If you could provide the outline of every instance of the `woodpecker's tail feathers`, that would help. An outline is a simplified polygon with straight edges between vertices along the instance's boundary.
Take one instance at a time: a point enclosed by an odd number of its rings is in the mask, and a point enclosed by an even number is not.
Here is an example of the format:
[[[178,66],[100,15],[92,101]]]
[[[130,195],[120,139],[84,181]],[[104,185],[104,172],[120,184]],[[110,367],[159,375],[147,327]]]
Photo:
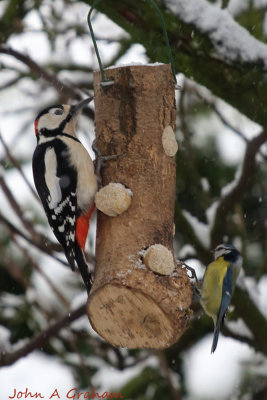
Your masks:
[[[89,273],[88,268],[87,262],[86,262],[83,250],[81,249],[77,243],[76,242],[75,253],[75,260],[83,280],[87,290],[88,294],[90,292],[92,284],[92,275]]]
[[[75,272],[75,252],[73,246],[71,247],[64,248],[65,255],[70,266],[73,272],[74,270]]]
[[[83,250],[80,248],[79,243],[76,242],[74,246],[68,247],[64,249],[66,257],[70,266],[73,271],[78,267],[79,271],[81,275],[85,285],[88,293],[89,293],[92,285],[92,277],[88,270],[88,266],[85,258]]]

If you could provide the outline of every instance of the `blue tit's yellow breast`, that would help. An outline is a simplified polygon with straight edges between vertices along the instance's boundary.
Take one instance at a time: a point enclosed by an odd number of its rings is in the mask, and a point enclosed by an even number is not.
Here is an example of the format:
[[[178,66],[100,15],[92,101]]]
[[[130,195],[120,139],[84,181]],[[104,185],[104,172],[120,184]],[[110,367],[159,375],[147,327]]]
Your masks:
[[[225,261],[223,257],[219,257],[217,260],[208,265],[204,277],[201,293],[201,299],[200,301],[206,313],[212,317],[215,321],[220,307],[222,296],[222,290],[223,280],[225,276],[229,262]]]

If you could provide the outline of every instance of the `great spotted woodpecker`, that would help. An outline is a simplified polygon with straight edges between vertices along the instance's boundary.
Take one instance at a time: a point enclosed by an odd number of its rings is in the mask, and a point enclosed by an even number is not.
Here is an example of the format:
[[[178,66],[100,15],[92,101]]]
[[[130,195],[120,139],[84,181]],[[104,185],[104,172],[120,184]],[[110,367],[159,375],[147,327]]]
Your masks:
[[[78,267],[88,292],[89,293],[92,284],[90,275],[84,255],[84,249],[89,227],[89,222],[94,209],[94,199],[97,188],[97,180],[95,175],[93,163],[87,151],[75,134],[75,127],[78,114],[94,97],[91,97],[74,106],[64,105],[57,105],[47,108],[38,114],[35,120],[35,131],[37,139],[37,146],[34,152],[32,165],[33,169],[33,175],[36,188],[43,205],[49,223],[57,239],[62,246],[69,264],[73,270]]]

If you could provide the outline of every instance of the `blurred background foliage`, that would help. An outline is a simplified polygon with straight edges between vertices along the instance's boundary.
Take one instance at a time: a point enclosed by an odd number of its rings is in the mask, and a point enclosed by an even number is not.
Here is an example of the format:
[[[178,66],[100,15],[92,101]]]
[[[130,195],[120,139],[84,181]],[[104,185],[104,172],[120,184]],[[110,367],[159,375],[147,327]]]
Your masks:
[[[212,329],[212,321],[203,315],[198,303],[193,304],[192,324],[179,342],[164,351],[114,349],[93,332],[86,319],[84,289],[78,277],[72,276],[49,229],[37,199],[31,191],[32,180],[30,171],[31,155],[35,145],[32,125],[35,115],[43,108],[52,103],[70,103],[93,91],[93,71],[97,67],[86,20],[87,11],[93,1],[55,0],[5,0],[0,2],[0,70],[1,118],[14,120],[13,134],[9,134],[5,125],[1,126],[0,181],[1,190],[0,219],[0,301],[1,365],[11,365],[23,356],[37,349],[60,360],[72,370],[78,388],[90,390],[100,384],[95,378],[101,369],[109,368],[118,371],[133,370],[126,382],[115,388],[127,399],[162,399],[203,398],[187,379],[188,367],[186,360],[195,347]],[[159,0],[159,5],[166,21],[180,87],[177,93],[177,139],[179,143],[177,158],[177,199],[175,209],[176,232],[174,245],[177,257],[196,267],[199,278],[212,257],[210,250],[223,241],[235,244],[243,254],[245,279],[235,294],[224,334],[250,346],[250,356],[240,367],[238,388],[233,387],[223,399],[267,399],[267,372],[266,365],[267,343],[267,296],[260,299],[259,287],[267,293],[267,220],[267,151],[266,72],[263,65],[236,62],[216,57],[216,50],[210,36],[171,12],[168,0]],[[121,63],[138,53],[145,62],[169,62],[158,19],[147,1],[106,0],[99,3],[99,12],[92,19],[105,66]],[[202,0],[205,5],[229,11],[236,22],[262,43],[266,43],[266,1]],[[89,146],[94,136],[88,134],[88,125],[93,132],[94,109],[88,109],[80,125],[81,135]],[[16,179],[22,179],[29,194],[26,198],[16,191]],[[94,264],[93,236],[88,247],[88,260]],[[44,39],[40,45],[35,43],[40,34]]]

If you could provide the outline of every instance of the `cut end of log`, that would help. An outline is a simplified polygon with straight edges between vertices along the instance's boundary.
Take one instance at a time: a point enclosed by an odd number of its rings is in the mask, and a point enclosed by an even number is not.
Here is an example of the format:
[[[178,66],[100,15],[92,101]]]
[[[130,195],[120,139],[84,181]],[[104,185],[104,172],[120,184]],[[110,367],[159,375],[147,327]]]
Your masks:
[[[173,158],[178,150],[178,145],[175,136],[174,132],[171,126],[169,124],[164,130],[162,136],[162,144],[166,155]]]
[[[90,298],[87,304],[87,311],[93,328],[105,339],[114,346],[118,347],[137,348],[166,348],[166,345],[171,345],[177,340],[177,336],[180,336],[168,315],[164,312],[154,300],[143,293],[129,288],[112,284],[108,284],[103,288],[95,292]]]
[[[101,211],[105,214],[112,217],[117,216],[121,214],[129,208],[131,203],[132,198],[132,194],[130,190],[126,188],[120,183],[109,183],[108,185],[100,189],[96,194],[95,198],[95,202],[97,209]]]
[[[144,262],[147,267],[154,272],[163,275],[169,275],[174,271],[175,267],[173,255],[171,251],[164,246],[160,244],[156,244],[149,247],[144,256]]]

